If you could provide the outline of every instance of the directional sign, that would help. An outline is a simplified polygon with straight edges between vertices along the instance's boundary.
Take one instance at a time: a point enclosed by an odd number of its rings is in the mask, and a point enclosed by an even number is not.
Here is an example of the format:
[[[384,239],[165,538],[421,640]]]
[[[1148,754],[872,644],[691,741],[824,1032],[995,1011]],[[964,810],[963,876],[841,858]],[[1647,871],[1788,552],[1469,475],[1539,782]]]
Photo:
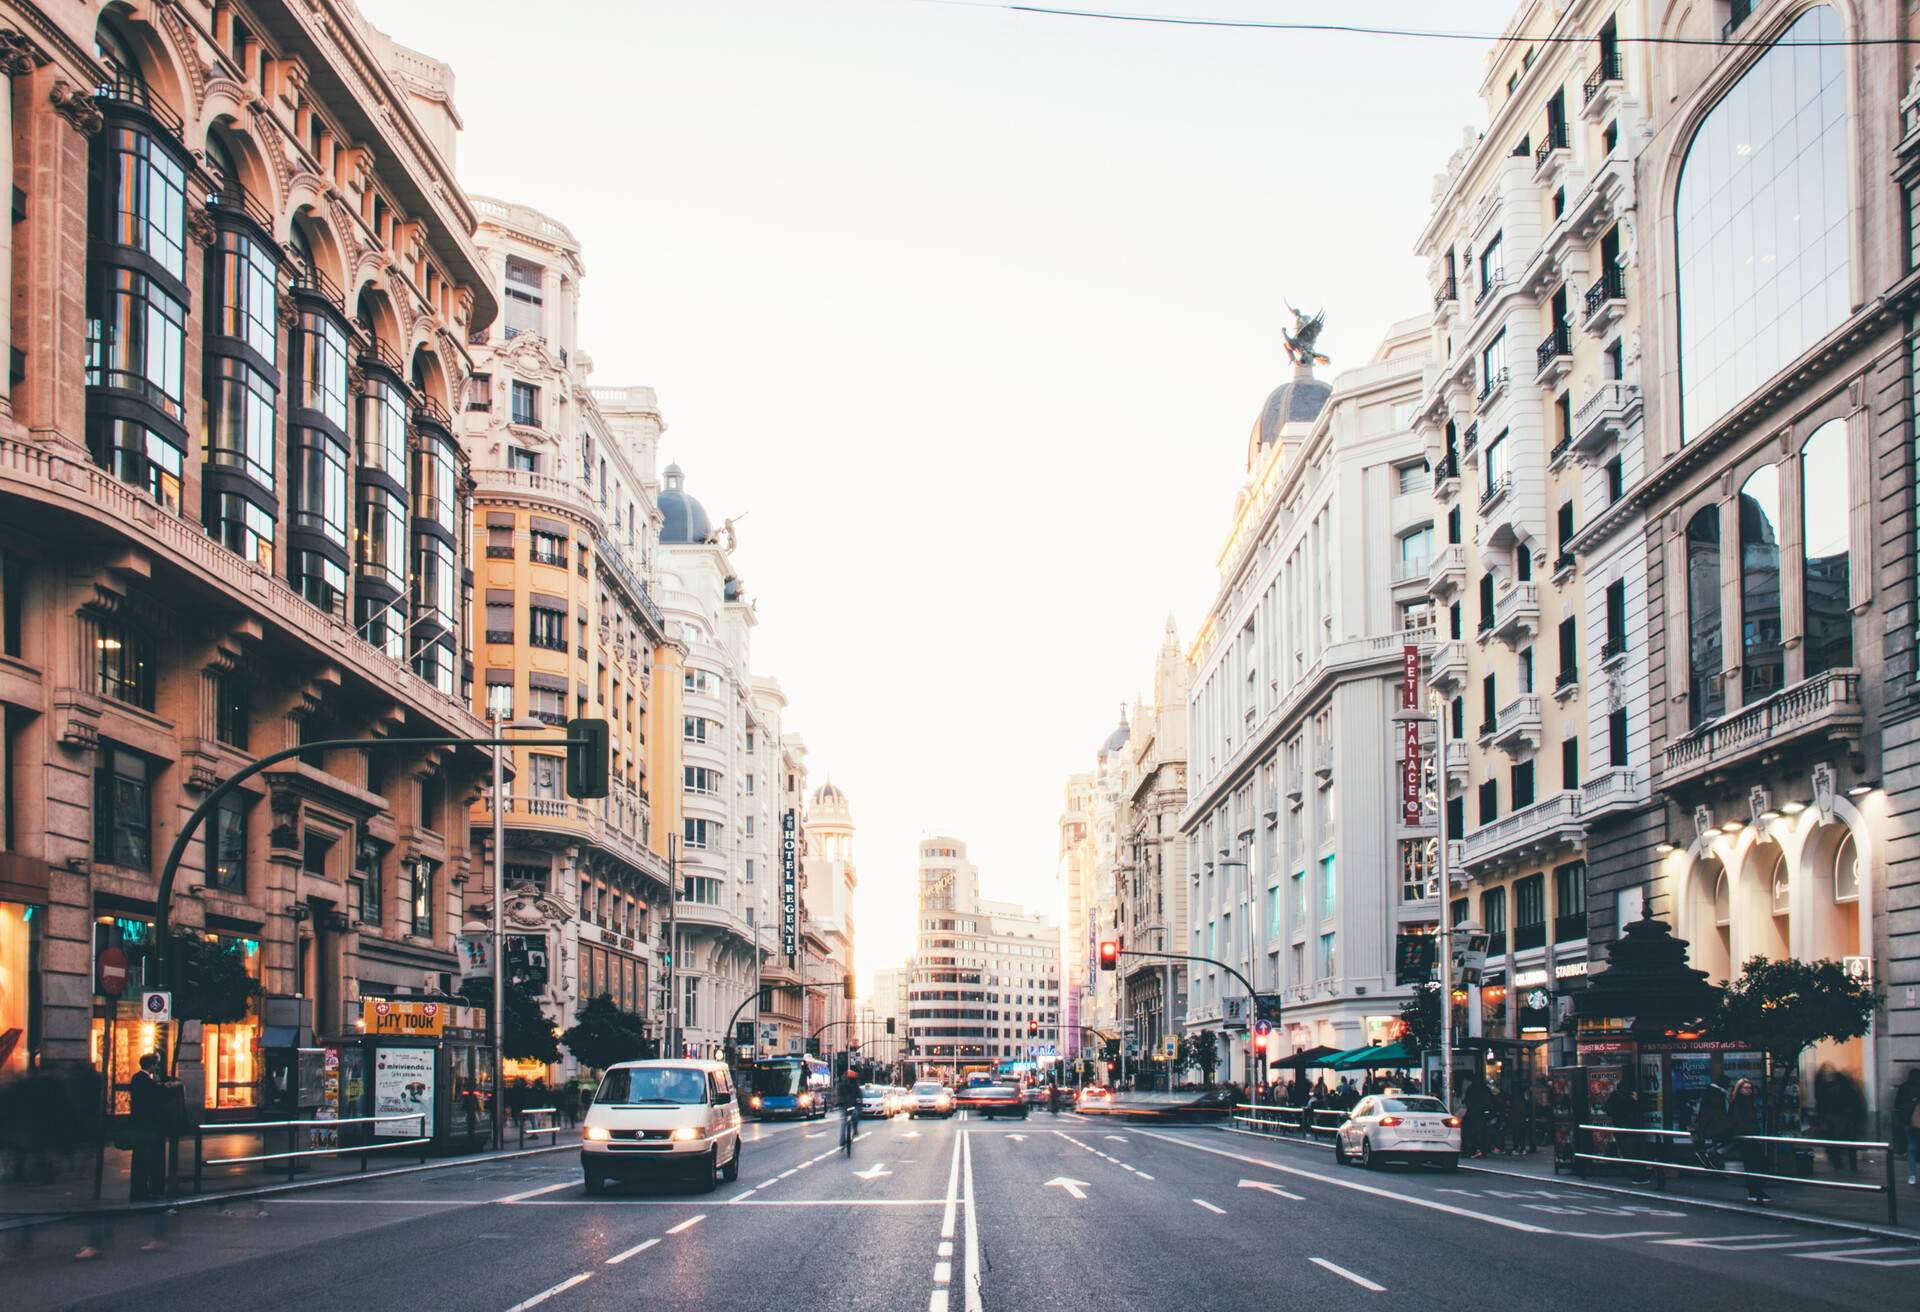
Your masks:
[[[142,1018],[147,1021],[162,1022],[171,1021],[171,993],[166,991],[149,991],[142,993]]]
[[[1255,1189],[1295,1201],[1305,1201],[1303,1197],[1280,1187],[1269,1182],[1241,1179],[1238,1183],[1238,1187],[1244,1189]]]
[[[876,1179],[880,1177],[893,1174],[891,1171],[885,1170],[883,1162],[877,1161],[865,1171],[856,1171],[852,1173],[855,1177],[870,1180]]]
[[[1272,1023],[1264,1017],[1255,1021],[1253,1031],[1256,1037],[1264,1039],[1272,1032]]]
[[[1084,1190],[1090,1186],[1089,1182],[1080,1181],[1064,1177],[1056,1177],[1044,1183],[1044,1187],[1060,1187],[1077,1200],[1084,1200],[1086,1196]]]
[[[1008,1133],[1005,1137],[1010,1140],[1020,1142],[1026,1141],[1027,1136],[1023,1134],[1013,1133]]]

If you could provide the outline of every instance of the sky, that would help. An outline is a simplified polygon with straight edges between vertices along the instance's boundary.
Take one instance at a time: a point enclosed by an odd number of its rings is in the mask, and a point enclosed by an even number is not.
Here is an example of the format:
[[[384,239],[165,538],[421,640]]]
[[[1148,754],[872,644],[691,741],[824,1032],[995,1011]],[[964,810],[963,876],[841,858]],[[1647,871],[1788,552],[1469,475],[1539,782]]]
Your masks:
[[[1168,614],[1186,642],[1210,605],[1254,415],[1286,373],[1287,304],[1326,312],[1327,374],[1366,362],[1390,323],[1431,307],[1425,272],[1413,253],[1435,177],[1480,110],[1484,44],[1102,22],[934,0],[476,0],[360,0],[375,26],[454,67],[463,131],[456,168],[466,189],[532,205],[567,224],[585,247],[581,339],[599,385],[654,385],[668,428],[662,447],[714,518],[739,520],[738,568],[760,611],[752,663],[789,693],[788,729],[805,737],[813,785],[832,777],[857,820],[856,957],[862,981],[912,951],[915,844],[930,832],[965,840],[987,896],[1056,909],[1057,825],[1067,775],[1090,768],[1124,701],[1146,694]],[[1332,11],[1301,0],[1156,0],[1130,12],[1324,21]],[[1350,21],[1432,26],[1431,4],[1385,0],[1340,8]],[[1454,0],[1444,18],[1451,30],[1498,31],[1508,0]]]

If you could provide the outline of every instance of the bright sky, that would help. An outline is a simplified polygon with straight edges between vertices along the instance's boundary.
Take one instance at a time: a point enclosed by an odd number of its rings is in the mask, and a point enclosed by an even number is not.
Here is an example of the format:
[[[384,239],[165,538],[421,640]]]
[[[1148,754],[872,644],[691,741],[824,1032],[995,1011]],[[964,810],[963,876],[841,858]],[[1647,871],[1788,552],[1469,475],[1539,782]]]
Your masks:
[[[375,25],[456,68],[463,185],[551,213],[582,239],[588,272],[581,335],[599,383],[655,385],[669,429],[664,447],[715,519],[743,516],[738,564],[760,614],[754,663],[788,690],[817,784],[828,775],[848,794],[856,820],[858,964],[863,981],[912,950],[914,843],[930,831],[964,838],[989,896],[1054,908],[1058,817],[1066,775],[1089,767],[1123,700],[1145,692],[1168,612],[1186,640],[1208,606],[1254,414],[1285,373],[1283,301],[1328,312],[1322,344],[1337,369],[1364,363],[1390,321],[1426,310],[1430,294],[1412,251],[1434,177],[1479,111],[1483,44],[1108,23],[915,0],[511,0],[360,0]],[[1153,0],[1151,12],[1326,21],[1325,0]],[[1431,3],[1385,0],[1338,7],[1343,20],[1432,25]],[[1509,0],[1454,0],[1444,17],[1451,30],[1498,31]]]

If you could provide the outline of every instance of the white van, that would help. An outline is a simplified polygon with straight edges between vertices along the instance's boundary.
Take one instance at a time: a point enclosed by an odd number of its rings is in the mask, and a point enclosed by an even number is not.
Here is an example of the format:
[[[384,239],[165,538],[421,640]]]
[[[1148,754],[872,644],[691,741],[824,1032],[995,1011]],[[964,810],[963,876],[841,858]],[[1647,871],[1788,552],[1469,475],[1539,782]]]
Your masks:
[[[581,1160],[586,1192],[598,1193],[606,1180],[649,1179],[668,1172],[689,1175],[705,1192],[714,1189],[716,1171],[729,1182],[737,1179],[740,1167],[742,1119],[728,1067],[720,1062],[692,1060],[648,1060],[621,1063],[607,1070],[584,1119]]]

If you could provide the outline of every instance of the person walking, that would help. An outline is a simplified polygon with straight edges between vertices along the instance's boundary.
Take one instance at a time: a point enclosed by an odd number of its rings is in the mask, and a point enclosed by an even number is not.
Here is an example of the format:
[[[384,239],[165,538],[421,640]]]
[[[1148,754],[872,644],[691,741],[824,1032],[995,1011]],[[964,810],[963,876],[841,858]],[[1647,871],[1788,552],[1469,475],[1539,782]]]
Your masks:
[[[140,1058],[138,1070],[130,1081],[129,1096],[132,1145],[130,1200],[140,1201],[162,1197],[165,1192],[165,1133],[167,1117],[165,1089],[159,1075],[159,1062],[156,1053],[147,1053]]]
[[[1463,1092],[1463,1149],[1472,1159],[1485,1157],[1487,1127],[1494,1101],[1492,1092],[1481,1075],[1475,1074]]]
[[[1814,1104],[1816,1129],[1820,1136],[1834,1140],[1858,1140],[1866,1114],[1865,1101],[1858,1084],[1847,1074],[1827,1063],[1821,1065],[1814,1081]],[[1828,1145],[1826,1153],[1833,1170],[1858,1171],[1858,1149]]]
[[[1753,1174],[1756,1166],[1764,1168],[1766,1161],[1765,1146],[1752,1138],[1760,1133],[1760,1114],[1754,1082],[1742,1077],[1733,1087],[1727,1108],[1727,1131],[1740,1158],[1750,1203],[1761,1204],[1772,1202],[1771,1197]]]
[[[1645,1128],[1644,1110],[1632,1081],[1632,1071],[1623,1071],[1621,1078],[1602,1105],[1610,1124],[1623,1130],[1637,1130]],[[1616,1153],[1620,1158],[1633,1164],[1634,1171],[1633,1182],[1637,1184],[1649,1183],[1650,1178],[1645,1165],[1643,1136],[1632,1133],[1619,1133],[1614,1136]]]
[[[1908,1168],[1907,1182],[1909,1186],[1920,1184],[1920,1066],[1908,1069],[1905,1080],[1895,1088],[1893,1102],[1893,1132],[1890,1138],[1894,1145],[1905,1144]]]

